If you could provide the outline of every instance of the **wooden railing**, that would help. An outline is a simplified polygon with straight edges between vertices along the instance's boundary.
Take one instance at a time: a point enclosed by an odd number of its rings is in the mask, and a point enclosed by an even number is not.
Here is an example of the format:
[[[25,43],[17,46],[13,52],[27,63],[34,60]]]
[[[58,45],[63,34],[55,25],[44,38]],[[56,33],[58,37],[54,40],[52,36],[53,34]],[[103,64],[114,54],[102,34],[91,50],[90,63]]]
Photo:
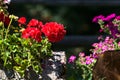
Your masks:
[[[92,35],[84,36],[78,36],[72,35],[74,36],[65,36],[65,38],[61,41],[57,43],[53,44],[55,45],[58,46],[56,45],[63,46],[61,45],[68,46],[91,46],[93,43],[98,42],[99,42],[98,38],[99,36]],[[104,36],[102,37],[104,38],[108,35]]]
[[[62,4],[69,5],[83,5],[88,6],[86,5],[95,6],[104,6],[102,5],[109,6],[116,6],[120,5],[120,0],[11,0],[13,4],[14,3],[41,3],[51,5],[56,5],[60,4],[61,6]]]

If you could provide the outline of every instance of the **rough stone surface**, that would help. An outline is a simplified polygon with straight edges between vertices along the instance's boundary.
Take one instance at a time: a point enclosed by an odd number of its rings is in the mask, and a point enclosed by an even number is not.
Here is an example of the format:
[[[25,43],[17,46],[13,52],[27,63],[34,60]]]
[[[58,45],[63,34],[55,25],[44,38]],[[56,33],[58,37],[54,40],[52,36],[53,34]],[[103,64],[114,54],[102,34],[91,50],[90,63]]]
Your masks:
[[[65,67],[66,61],[65,52],[63,51],[59,52],[53,52],[54,57],[53,55],[53,57],[46,60],[45,60],[44,64],[45,62],[45,67],[43,71],[42,78],[43,76],[43,80],[65,80]]]
[[[3,68],[0,69],[0,80],[65,80],[65,68],[66,60],[66,56],[64,51],[59,51],[61,52],[53,52],[53,57],[47,58],[43,60],[44,67],[43,69],[43,73],[40,75],[36,74],[35,71],[32,70],[34,69],[30,68],[28,70],[27,69],[25,73],[25,77],[24,79],[20,77],[20,75],[16,72],[12,70],[9,70],[9,71]]]
[[[0,80],[25,80],[23,79],[22,79],[18,73],[12,70],[9,70],[9,71],[5,69],[1,69],[0,72]]]

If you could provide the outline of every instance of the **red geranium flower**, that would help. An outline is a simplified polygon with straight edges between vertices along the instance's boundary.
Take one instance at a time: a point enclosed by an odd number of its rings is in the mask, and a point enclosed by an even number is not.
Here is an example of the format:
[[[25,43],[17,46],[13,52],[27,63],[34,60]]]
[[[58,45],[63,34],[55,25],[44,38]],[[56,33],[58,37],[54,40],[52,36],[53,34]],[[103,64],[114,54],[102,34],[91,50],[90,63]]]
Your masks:
[[[29,27],[33,27],[37,28],[41,30],[41,29],[43,25],[43,23],[42,22],[37,20],[38,19],[34,19],[30,20],[30,21],[27,26]]]
[[[64,26],[61,24],[59,24],[55,22],[48,22],[50,23],[46,23],[42,29],[42,31],[48,39],[49,41],[53,42],[57,42],[63,39],[65,34],[66,34],[66,30],[64,30]]]
[[[38,25],[39,21],[37,19],[34,19],[30,20],[30,21],[27,26],[30,27],[34,27]]]
[[[25,29],[22,33],[22,38],[26,38],[24,39],[30,38],[34,39],[39,42],[41,41],[41,31],[39,29],[31,27],[29,27]]]
[[[10,21],[10,19],[7,15],[4,19],[4,21],[5,25],[9,25]]]
[[[8,15],[4,15],[4,12],[0,12],[0,21],[1,21],[6,25],[8,26],[10,21],[10,19]]]
[[[2,12],[0,12],[0,21],[3,21],[4,19],[4,13]]]
[[[26,22],[26,18],[24,17],[20,17],[18,20],[19,23],[21,24],[25,24]]]
[[[44,25],[43,24],[40,20],[37,27],[37,28],[41,30]]]

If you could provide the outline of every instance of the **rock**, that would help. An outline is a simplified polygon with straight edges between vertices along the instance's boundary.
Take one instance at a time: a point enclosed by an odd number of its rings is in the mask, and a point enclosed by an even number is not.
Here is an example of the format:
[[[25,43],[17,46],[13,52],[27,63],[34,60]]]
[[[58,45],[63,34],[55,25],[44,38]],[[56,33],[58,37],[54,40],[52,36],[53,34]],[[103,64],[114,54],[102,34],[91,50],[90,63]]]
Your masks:
[[[42,74],[43,80],[64,80],[65,76],[65,69],[66,59],[65,52],[63,51],[59,52],[53,52],[53,57],[48,59],[46,59],[44,63],[45,63],[45,67]]]

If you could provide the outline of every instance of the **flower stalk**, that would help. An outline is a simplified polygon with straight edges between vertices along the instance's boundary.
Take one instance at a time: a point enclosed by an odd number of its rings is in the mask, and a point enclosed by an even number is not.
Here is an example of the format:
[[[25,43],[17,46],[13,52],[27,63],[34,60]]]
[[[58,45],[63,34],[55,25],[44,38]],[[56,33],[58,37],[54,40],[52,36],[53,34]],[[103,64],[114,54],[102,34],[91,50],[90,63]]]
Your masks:
[[[10,29],[10,28],[13,18],[11,16],[10,21],[7,28],[6,32],[5,39],[7,39],[8,33]]]

